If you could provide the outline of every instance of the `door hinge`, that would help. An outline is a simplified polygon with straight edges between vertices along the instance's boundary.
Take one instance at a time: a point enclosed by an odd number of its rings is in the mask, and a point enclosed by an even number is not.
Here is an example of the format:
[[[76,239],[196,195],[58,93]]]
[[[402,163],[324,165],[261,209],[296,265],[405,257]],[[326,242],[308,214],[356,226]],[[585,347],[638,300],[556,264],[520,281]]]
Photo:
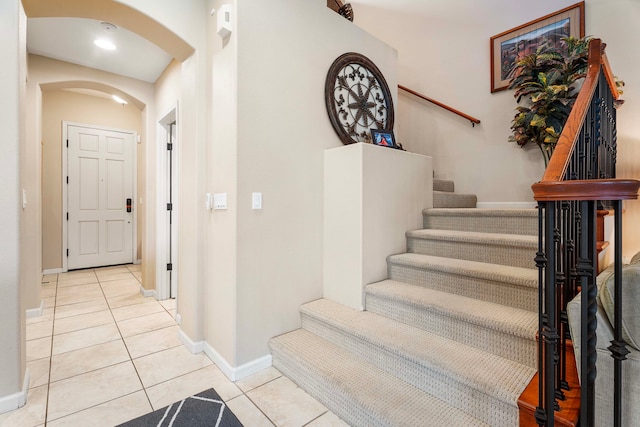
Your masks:
[[[172,271],[172,263],[168,263],[167,266],[167,271]]]
[[[68,149],[69,145],[69,141],[67,138],[66,142],[66,146]]]
[[[68,258],[69,254],[69,249],[67,249],[66,251],[66,255]]]
[[[67,211],[66,215],[66,219],[68,222],[69,218],[69,214]]]
[[[66,176],[66,184],[69,184],[69,176]]]
[[[167,143],[167,150],[170,151],[173,149],[173,144],[171,143]]]
[[[172,203],[167,203],[167,210],[170,211],[172,210]]]

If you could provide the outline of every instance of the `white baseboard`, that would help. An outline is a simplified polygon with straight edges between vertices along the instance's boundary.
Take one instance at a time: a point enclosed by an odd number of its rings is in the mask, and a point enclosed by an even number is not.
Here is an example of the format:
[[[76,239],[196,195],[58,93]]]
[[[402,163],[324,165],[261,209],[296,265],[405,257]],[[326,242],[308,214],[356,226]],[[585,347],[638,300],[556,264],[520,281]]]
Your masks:
[[[138,259],[134,261],[133,262],[134,265],[138,265],[142,264],[142,260],[140,259]]]
[[[64,269],[60,268],[57,268],[53,269],[49,269],[43,270],[42,274],[45,275],[53,274],[57,274],[65,272]]]
[[[531,209],[537,207],[537,202],[477,202],[477,208],[482,209]]]
[[[156,292],[155,289],[149,290],[145,289],[141,284],[140,286],[140,292],[143,297],[154,297],[156,296]]]
[[[42,315],[44,307],[44,301],[41,300],[41,303],[39,308],[29,309],[26,310],[26,317],[29,318],[38,317]]]
[[[14,410],[24,406],[26,404],[29,384],[30,380],[30,373],[28,367],[25,371],[23,382],[22,389],[21,391],[7,396],[0,397],[0,414]]]
[[[188,337],[188,336],[182,329],[178,329],[178,337],[185,347],[193,354],[197,354],[203,352],[204,346],[205,341],[201,341],[195,342]]]
[[[269,354],[237,367],[233,367],[212,347],[205,341],[204,344],[204,351],[205,353],[227,377],[230,381],[237,381],[249,376],[262,370],[272,366],[272,356]]]

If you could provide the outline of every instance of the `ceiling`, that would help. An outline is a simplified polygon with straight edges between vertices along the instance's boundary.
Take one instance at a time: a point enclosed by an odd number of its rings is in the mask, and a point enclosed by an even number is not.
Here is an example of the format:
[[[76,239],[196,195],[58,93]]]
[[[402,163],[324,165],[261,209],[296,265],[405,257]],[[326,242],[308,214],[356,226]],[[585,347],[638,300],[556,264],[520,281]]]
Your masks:
[[[152,83],[156,81],[172,59],[170,55],[149,41],[124,28],[101,25],[101,21],[82,18],[44,17],[46,18],[29,18],[27,25],[27,49],[29,53],[40,55],[121,75]],[[396,0],[392,2],[385,0],[351,0],[357,20],[358,5],[391,10],[402,10],[413,14],[436,16],[451,8],[451,3],[468,8],[477,2],[473,0],[432,0],[427,2],[419,0]],[[113,51],[104,50],[94,45],[93,41],[98,38],[105,38],[113,42],[118,48]],[[500,0],[484,0],[493,3]]]
[[[27,49],[29,53],[48,57],[117,74],[152,83],[156,81],[172,59],[170,55],[152,43],[125,28],[119,28],[113,24],[107,25],[93,19],[75,18],[29,18],[27,24]],[[116,45],[116,50],[109,51],[98,47],[92,42],[97,39],[107,39]]]

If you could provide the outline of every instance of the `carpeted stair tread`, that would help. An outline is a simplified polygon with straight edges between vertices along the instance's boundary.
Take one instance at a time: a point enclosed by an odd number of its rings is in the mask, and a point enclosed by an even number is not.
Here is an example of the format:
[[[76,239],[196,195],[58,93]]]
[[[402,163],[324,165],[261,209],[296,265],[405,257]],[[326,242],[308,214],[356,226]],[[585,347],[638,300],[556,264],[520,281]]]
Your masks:
[[[538,236],[538,209],[489,209],[467,208],[431,208],[423,210],[423,227],[429,229],[472,231],[492,233],[530,235]]]
[[[484,262],[528,268],[535,268],[534,260],[538,244],[536,236],[452,230],[421,229],[406,231],[407,252]]]
[[[437,191],[433,190],[433,208],[475,208],[477,203],[477,196],[473,194],[467,194],[447,192]]]
[[[424,310],[441,314],[496,331],[503,333],[534,340],[538,325],[538,318],[537,313],[490,302],[475,299],[391,280],[385,280],[380,282],[368,285],[366,289],[367,294],[373,294],[416,306]]]
[[[364,351],[368,358],[385,366],[385,356],[392,356],[392,365],[385,368],[405,377],[400,379],[411,382],[425,391],[430,392],[430,375],[441,376],[447,383],[447,387],[441,392],[448,394],[451,387],[469,389],[471,394],[481,393],[487,395],[489,400],[503,403],[517,411],[517,399],[534,374],[534,369],[501,357],[373,313],[358,311],[325,299],[320,299],[302,306],[303,328],[333,342],[350,346],[349,350],[362,357],[357,351]],[[306,324],[307,319],[316,320]],[[307,326],[311,326],[316,330],[310,330]],[[436,396],[446,400],[446,396]],[[323,337],[326,333],[331,337]]]
[[[474,261],[464,260],[411,253],[404,253],[402,254],[392,255],[387,258],[388,263],[392,263],[399,265],[431,270],[463,276],[469,276],[481,279],[497,282],[502,282],[537,289],[538,272],[534,269],[493,264]]]
[[[386,280],[366,286],[366,310],[471,346],[506,358],[530,367],[536,367],[536,347],[535,336],[537,325],[537,314],[530,311],[458,295],[445,290],[441,291],[391,280]]]
[[[450,192],[454,192],[454,181],[445,179],[434,178],[433,181],[433,191]]]
[[[454,426],[490,426],[485,423],[429,394],[366,362],[362,359],[304,329],[299,329],[274,338],[270,342],[274,366],[348,423],[355,426],[404,426],[408,427],[423,426],[427,427]]]

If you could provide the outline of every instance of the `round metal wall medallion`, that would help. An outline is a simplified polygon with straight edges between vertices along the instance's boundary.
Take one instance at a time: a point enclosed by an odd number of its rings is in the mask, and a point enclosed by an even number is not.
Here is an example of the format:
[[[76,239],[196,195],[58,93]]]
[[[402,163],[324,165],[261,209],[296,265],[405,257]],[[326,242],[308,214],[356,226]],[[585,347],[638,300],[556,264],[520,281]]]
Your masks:
[[[370,129],[393,130],[394,120],[394,114],[393,101],[387,84],[382,74],[373,62],[363,55],[356,53],[345,53],[336,59],[329,69],[325,84],[325,100],[329,118],[335,130],[343,143],[348,144],[359,142],[370,142]]]

